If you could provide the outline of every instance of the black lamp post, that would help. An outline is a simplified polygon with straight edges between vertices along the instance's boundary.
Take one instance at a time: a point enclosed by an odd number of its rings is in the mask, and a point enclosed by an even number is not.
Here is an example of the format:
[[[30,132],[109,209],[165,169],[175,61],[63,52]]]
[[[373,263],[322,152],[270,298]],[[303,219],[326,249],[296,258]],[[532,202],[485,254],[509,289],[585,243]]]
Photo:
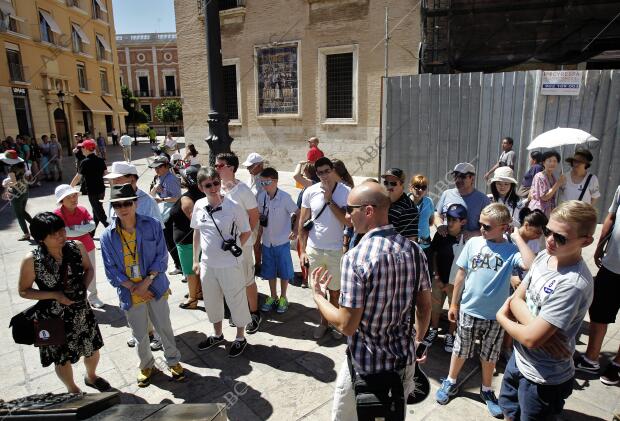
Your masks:
[[[131,101],[129,104],[132,110],[132,118],[131,118],[133,126],[133,132],[134,142],[134,146],[138,144],[137,140],[136,129],[136,122],[135,124],[136,116],[135,114],[136,110],[136,105],[135,101]]]
[[[219,0],[202,0],[205,13],[205,26],[207,46],[208,66],[208,85],[210,101],[210,110],[208,114],[209,135],[205,140],[210,148],[209,163],[212,167],[215,163],[215,156],[219,153],[230,152],[230,146],[233,139],[230,137],[228,129],[228,117],[224,111],[224,99],[220,27],[219,12]]]
[[[57,91],[57,95],[63,114],[63,120],[65,127],[64,139],[61,140],[66,147],[68,156],[72,156],[72,148],[67,137],[69,130],[68,123],[65,110],[65,100],[66,94],[61,90]]]

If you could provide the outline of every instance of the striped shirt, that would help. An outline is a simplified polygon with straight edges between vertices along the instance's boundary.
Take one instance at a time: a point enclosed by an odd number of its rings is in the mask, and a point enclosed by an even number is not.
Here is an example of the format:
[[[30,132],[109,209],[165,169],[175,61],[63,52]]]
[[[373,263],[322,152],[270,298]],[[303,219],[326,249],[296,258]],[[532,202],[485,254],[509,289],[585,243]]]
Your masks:
[[[400,198],[391,204],[388,215],[389,223],[393,225],[396,231],[403,236],[409,238],[414,237],[418,237],[418,230],[419,210],[415,204],[407,195],[403,193]]]
[[[408,336],[409,320],[414,289],[414,281],[419,274],[419,291],[432,289],[425,256],[419,246],[397,233],[390,224],[373,229],[366,233],[357,246],[346,253],[342,260],[342,286],[340,300],[340,306],[351,308],[364,308],[358,329],[348,340],[348,346],[356,371],[364,374],[381,372],[400,368],[413,363],[415,328],[411,338]],[[416,265],[419,256],[420,268]]]

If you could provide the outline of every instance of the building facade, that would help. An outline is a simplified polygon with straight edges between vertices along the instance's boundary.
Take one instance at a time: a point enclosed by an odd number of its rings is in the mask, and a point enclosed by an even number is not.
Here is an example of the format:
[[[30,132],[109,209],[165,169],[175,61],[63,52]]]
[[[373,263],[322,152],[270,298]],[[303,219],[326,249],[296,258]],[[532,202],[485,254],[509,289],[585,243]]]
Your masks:
[[[73,145],[73,132],[90,133],[94,135],[110,133],[114,127],[121,132],[125,127],[118,68],[114,42],[115,34],[111,0],[0,0],[0,45],[4,51],[0,57],[0,137],[25,134],[38,138],[44,134],[56,133],[67,154]]]
[[[234,0],[220,2],[220,16],[224,73],[225,107],[230,120],[230,133],[233,138],[232,149],[243,158],[250,152],[262,153],[279,169],[291,171],[297,161],[305,159],[308,136],[319,136],[321,149],[330,157],[342,159],[355,175],[375,175],[378,166],[382,78],[385,73],[385,8],[388,4],[390,42],[388,58],[388,75],[412,74],[418,72],[417,51],[420,38],[420,12],[415,3],[408,0],[385,1],[355,0]],[[185,141],[194,143],[201,153],[208,153],[208,148],[204,140],[209,134],[207,122],[209,109],[207,61],[203,1],[175,0],[175,7],[181,86],[183,90]]]
[[[175,99],[180,100],[181,95],[179,77],[176,38],[176,33],[142,33],[138,34],[118,34],[116,38],[121,84],[127,86],[139,100],[140,105],[148,117],[148,124],[156,129],[159,135],[163,135],[168,131],[175,135],[183,135],[183,121],[174,124],[165,124],[157,119],[155,115],[155,108],[163,101],[167,99]]]

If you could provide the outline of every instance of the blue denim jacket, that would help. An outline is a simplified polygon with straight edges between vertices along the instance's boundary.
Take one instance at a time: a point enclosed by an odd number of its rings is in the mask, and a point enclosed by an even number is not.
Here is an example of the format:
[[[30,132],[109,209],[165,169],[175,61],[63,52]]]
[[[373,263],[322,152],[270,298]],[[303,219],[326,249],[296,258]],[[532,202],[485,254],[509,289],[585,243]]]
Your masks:
[[[153,218],[136,213],[136,237],[141,275],[145,277],[152,271],[159,272],[148,289],[153,293],[155,299],[159,299],[169,290],[169,281],[165,273],[167,268],[168,254],[160,222]],[[100,239],[101,249],[106,276],[111,285],[117,289],[121,310],[127,310],[132,307],[131,292],[120,284],[129,279],[126,273],[121,239],[116,230],[117,217],[113,217],[111,224],[105,230]]]

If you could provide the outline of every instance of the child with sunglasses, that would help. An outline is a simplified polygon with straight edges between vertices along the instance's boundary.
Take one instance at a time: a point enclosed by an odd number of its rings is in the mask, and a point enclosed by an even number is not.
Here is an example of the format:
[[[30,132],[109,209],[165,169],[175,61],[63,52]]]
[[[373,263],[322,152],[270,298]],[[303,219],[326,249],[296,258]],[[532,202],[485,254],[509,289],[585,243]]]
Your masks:
[[[515,340],[514,352],[505,369],[499,401],[504,414],[509,420],[528,419],[550,419],[561,412],[566,398],[572,393],[575,367],[572,357],[575,350],[576,337],[593,297],[594,280],[582,256],[582,249],[593,243],[593,236],[597,222],[597,214],[592,206],[581,201],[571,200],[563,203],[552,211],[544,232],[546,239],[546,249],[538,254],[529,272],[515,293],[508,298],[497,313],[497,321]]]
[[[482,383],[479,395],[493,417],[501,416],[502,412],[492,386],[492,380],[496,362],[500,353],[504,331],[496,319],[496,313],[509,295],[510,279],[514,267],[528,269],[535,256],[516,230],[512,236],[513,242],[508,242],[504,235],[509,231],[512,218],[508,209],[504,204],[494,203],[485,207],[480,214],[480,229],[482,236],[471,238],[466,244],[457,261],[459,268],[456,274],[453,296],[448,315],[449,321],[458,322],[448,377],[442,380],[441,386],[436,395],[437,403],[446,404],[458,391],[456,379],[467,359],[473,357],[476,339],[480,338],[481,346],[480,357],[482,369]]]

